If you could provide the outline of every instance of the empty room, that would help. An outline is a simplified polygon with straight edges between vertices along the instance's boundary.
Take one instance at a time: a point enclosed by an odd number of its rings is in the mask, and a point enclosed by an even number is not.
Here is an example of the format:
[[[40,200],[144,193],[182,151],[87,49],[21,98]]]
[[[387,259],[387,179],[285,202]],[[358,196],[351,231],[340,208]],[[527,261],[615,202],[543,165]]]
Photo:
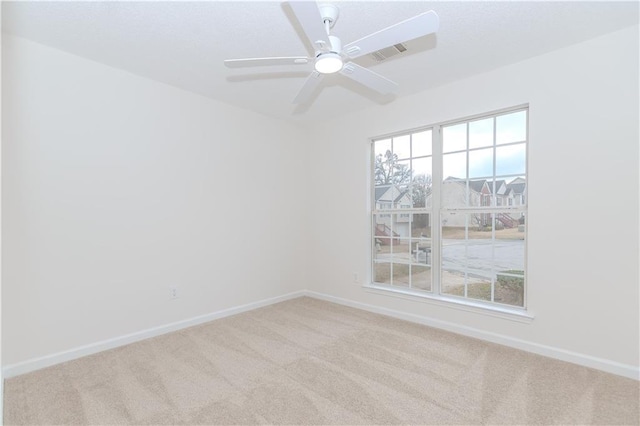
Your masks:
[[[4,425],[77,424],[460,424],[640,424],[640,255],[639,2],[362,1],[42,2],[2,1],[1,316],[0,408]]]

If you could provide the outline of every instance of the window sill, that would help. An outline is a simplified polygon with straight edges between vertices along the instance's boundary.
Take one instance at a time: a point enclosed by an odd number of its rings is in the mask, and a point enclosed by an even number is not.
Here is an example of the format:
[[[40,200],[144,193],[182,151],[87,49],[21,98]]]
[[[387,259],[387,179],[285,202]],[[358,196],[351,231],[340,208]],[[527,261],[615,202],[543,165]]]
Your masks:
[[[362,287],[368,292],[381,295],[395,297],[415,301],[427,303],[448,308],[490,316],[523,323],[531,323],[535,317],[529,312],[522,308],[512,308],[505,306],[498,306],[488,305],[468,300],[438,295],[429,294],[408,289],[392,288],[386,286],[374,284],[367,284]]]

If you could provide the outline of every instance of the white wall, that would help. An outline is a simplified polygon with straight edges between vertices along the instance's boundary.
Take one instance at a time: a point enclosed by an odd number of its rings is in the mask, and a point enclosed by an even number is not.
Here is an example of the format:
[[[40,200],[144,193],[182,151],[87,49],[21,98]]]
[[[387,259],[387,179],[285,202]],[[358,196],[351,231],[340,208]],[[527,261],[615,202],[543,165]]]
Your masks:
[[[2,264],[1,260],[2,254],[2,228],[0,225],[0,367],[5,364],[2,363]],[[0,413],[3,413],[4,387],[4,377],[2,369],[0,368]],[[0,143],[0,222],[1,224],[2,212],[2,163],[2,147]],[[2,24],[2,9],[0,6],[0,31]],[[0,76],[2,73],[2,55],[0,55]],[[0,47],[2,44],[3,35],[1,30],[0,33]],[[0,118],[0,135],[2,132],[2,121]],[[0,80],[0,96],[2,92],[2,84]],[[2,107],[0,104],[0,116],[1,118]]]
[[[280,295],[302,288],[298,256],[304,221],[297,197],[304,180],[291,179],[303,170],[301,134],[294,126],[226,105],[22,39],[4,35],[2,40],[3,68],[2,120],[3,288],[3,363],[13,364],[168,323]],[[168,299],[169,285],[177,285],[182,295],[177,301]]]
[[[633,27],[445,86],[397,100],[386,106],[376,106],[322,125],[316,129],[317,139],[309,153],[312,176],[310,205],[314,254],[309,259],[307,280],[312,290],[349,301],[408,313],[490,333],[497,333],[515,342],[523,340],[537,346],[572,352],[637,369],[639,356],[638,215],[638,27]],[[353,282],[353,272],[368,276],[370,222],[368,199],[368,138],[517,105],[530,104],[528,279],[528,306],[536,318],[529,324],[369,292]],[[326,164],[331,164],[332,174],[323,173]]]

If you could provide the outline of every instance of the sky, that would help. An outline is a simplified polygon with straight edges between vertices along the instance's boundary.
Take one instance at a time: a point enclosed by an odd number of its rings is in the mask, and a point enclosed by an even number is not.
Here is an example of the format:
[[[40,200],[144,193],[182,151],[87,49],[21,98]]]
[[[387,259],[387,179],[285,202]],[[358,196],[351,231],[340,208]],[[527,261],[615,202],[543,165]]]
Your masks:
[[[503,145],[526,140],[526,111],[518,111],[495,117],[495,147],[493,146],[494,124],[493,117],[468,122],[469,179],[493,176],[493,158],[495,149],[496,176],[511,175],[524,175],[526,164],[526,144]],[[431,155],[432,130],[428,130],[411,134],[378,141],[375,142],[375,155],[383,154],[390,148],[401,159],[415,158],[411,164],[415,175],[424,174],[432,174],[431,157],[416,159],[415,157]],[[467,153],[458,151],[467,149],[467,122],[443,127],[443,179],[448,177],[467,178]],[[409,159],[399,163],[409,165]]]

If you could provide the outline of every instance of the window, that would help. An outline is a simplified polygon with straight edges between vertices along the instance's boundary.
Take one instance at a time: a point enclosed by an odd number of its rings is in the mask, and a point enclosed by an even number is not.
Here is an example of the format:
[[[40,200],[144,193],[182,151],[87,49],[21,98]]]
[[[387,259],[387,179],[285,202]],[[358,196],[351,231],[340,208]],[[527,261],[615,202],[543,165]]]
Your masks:
[[[374,282],[385,284],[390,286],[431,292],[431,242],[430,203],[432,180],[432,130],[426,130],[375,141],[373,148],[374,176],[374,205],[380,208],[374,208],[372,217],[373,277]]]
[[[469,301],[491,306],[525,307],[525,270],[526,166],[528,127],[528,109],[521,108],[440,125],[372,141],[374,199],[372,213],[372,280],[374,285],[448,300]]]

